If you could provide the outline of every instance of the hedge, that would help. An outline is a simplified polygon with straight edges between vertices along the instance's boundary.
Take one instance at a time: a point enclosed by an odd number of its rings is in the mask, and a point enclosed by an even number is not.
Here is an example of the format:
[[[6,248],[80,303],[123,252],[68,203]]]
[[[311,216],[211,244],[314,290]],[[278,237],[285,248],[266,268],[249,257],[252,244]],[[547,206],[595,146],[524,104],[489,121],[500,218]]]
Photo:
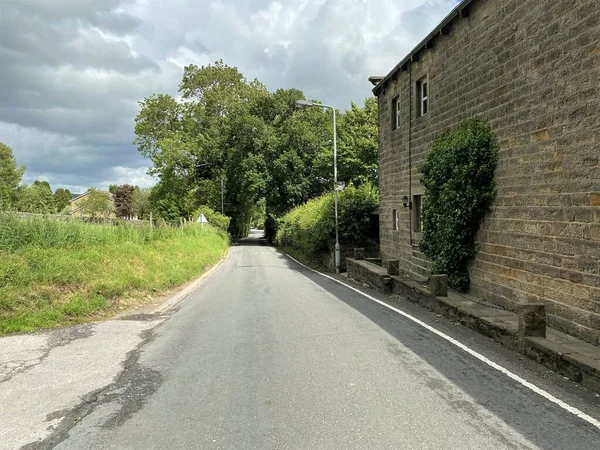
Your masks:
[[[223,215],[207,206],[202,206],[194,211],[193,215],[193,219],[196,220],[199,218],[200,214],[204,214],[205,217],[208,221],[208,223],[217,228],[224,231],[228,231],[229,226],[230,222],[230,217]]]
[[[321,254],[328,251],[329,246],[335,242],[335,230],[334,199],[333,194],[329,193],[311,200],[304,204],[295,208],[278,220],[275,238],[275,243],[279,246],[292,249],[309,259],[318,259]],[[378,204],[378,190],[370,184],[364,184],[359,188],[349,187],[339,193],[339,232],[341,241],[363,241],[368,238],[372,218],[371,215]]]

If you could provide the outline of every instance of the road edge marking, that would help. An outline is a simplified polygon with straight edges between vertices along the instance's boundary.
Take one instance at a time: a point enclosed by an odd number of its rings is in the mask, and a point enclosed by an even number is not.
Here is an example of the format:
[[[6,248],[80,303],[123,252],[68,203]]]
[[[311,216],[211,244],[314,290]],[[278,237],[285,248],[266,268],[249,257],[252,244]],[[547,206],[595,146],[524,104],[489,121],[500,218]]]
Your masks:
[[[342,285],[351,290],[399,314],[424,328],[454,345],[479,360],[507,376],[520,384],[572,414],[587,422],[600,430],[600,421],[559,399],[548,392],[519,376],[455,339],[431,326],[417,318],[374,297],[344,282],[305,265],[288,254],[284,252],[283,253],[289,258],[303,267],[323,277]]]

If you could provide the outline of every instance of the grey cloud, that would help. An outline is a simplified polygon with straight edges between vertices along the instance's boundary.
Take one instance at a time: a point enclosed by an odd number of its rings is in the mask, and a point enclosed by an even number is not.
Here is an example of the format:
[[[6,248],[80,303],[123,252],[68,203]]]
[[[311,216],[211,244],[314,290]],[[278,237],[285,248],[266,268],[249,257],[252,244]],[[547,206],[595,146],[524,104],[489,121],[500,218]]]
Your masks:
[[[4,3],[3,8],[3,15],[10,15],[15,14],[21,17],[38,18],[43,24],[62,24],[76,22],[80,24],[94,26],[117,35],[121,35],[131,32],[141,24],[140,20],[128,14],[116,10],[132,2],[134,0],[17,0]]]
[[[134,118],[138,110],[137,102],[153,92],[176,94],[183,66],[190,63],[207,64],[221,58],[228,64],[237,66],[248,79],[257,78],[271,88],[300,88],[310,97],[345,109],[351,101],[360,102],[371,94],[367,76],[374,74],[385,74],[456,4],[455,0],[372,0],[279,1],[197,0],[160,1],[128,0],[16,0],[3,3],[0,18],[0,139],[13,147],[19,161],[27,165],[26,182],[43,176],[54,186],[107,186],[111,182],[150,181],[143,175],[148,165],[132,145]]]
[[[65,20],[58,23],[50,22],[43,16],[31,15],[15,6],[18,2],[12,2],[4,6],[0,19],[0,40],[2,47],[3,70],[6,71],[20,67],[48,65],[52,67],[67,66],[84,69],[91,68],[133,73],[147,69],[157,69],[156,63],[148,58],[134,55],[128,45],[124,42],[105,39],[99,31],[91,26],[85,27],[77,20]],[[123,14],[115,15],[108,14],[109,17],[119,17]]]

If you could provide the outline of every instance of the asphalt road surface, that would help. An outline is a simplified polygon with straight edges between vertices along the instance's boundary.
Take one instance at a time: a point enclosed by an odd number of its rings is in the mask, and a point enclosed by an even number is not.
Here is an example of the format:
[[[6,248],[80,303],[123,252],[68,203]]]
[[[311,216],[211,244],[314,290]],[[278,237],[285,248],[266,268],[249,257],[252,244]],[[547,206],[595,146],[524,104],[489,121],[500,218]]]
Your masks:
[[[164,322],[147,335],[145,343],[129,357],[125,370],[112,386],[72,413],[75,426],[38,445],[66,449],[494,449],[600,449],[599,429],[425,328],[350,289],[302,267],[253,235],[234,246],[227,261]],[[598,419],[598,397],[487,339],[400,299],[400,307],[572,406]]]

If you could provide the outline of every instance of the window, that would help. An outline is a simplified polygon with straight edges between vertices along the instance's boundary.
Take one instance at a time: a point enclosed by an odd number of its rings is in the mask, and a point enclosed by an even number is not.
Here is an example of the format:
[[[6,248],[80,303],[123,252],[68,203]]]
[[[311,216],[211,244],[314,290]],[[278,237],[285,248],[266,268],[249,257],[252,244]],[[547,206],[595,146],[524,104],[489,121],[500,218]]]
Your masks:
[[[392,130],[395,130],[399,128],[400,124],[400,103],[399,98],[397,95],[392,101],[392,118],[391,116],[392,122]]]
[[[396,231],[399,229],[399,215],[397,210],[395,208],[392,212],[392,222],[393,230]]]
[[[413,198],[412,212],[413,214],[413,232],[418,233],[422,232],[422,220],[421,216],[422,208],[422,195],[414,195]]]
[[[417,105],[417,116],[419,117],[424,115],[428,113],[428,77],[423,77],[416,83]]]

